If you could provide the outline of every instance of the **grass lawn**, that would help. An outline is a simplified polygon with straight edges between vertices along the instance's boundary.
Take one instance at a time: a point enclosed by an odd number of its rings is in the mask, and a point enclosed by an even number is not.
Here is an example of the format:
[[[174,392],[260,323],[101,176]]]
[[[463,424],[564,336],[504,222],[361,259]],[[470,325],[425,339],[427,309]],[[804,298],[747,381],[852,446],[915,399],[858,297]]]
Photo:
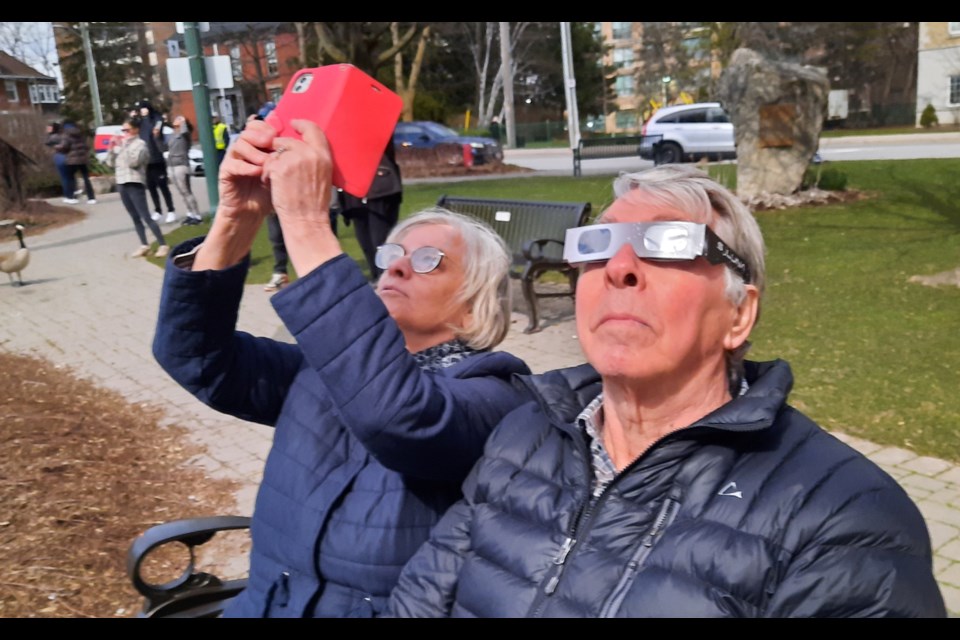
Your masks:
[[[848,187],[869,193],[869,198],[848,204],[757,212],[766,239],[768,286],[750,357],[759,360],[782,358],[790,362],[796,378],[790,402],[825,427],[881,444],[892,445],[960,463],[960,286],[929,287],[907,281],[912,275],[932,275],[960,267],[960,159],[834,162],[829,165],[848,174]],[[441,194],[538,200],[589,201],[597,214],[611,201],[611,177],[526,177],[405,186],[403,216],[435,203]],[[273,260],[264,227],[253,249],[249,283],[268,281]],[[345,250],[366,268],[351,227],[340,227]],[[171,245],[206,231],[206,224],[172,230],[167,236]],[[729,175],[719,179],[729,185]]]

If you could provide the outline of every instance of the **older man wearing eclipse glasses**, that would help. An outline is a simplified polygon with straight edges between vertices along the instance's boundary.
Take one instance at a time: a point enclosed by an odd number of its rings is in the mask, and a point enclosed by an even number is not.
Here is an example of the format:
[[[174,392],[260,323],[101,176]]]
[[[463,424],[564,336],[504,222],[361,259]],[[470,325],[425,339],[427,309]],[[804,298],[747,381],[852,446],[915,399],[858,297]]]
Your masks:
[[[765,285],[764,244],[757,222],[737,197],[693,166],[669,165],[621,176],[615,182],[616,199],[597,224],[567,231],[564,259],[581,267],[576,294],[576,330],[589,364],[523,378],[538,401],[523,405],[501,421],[464,486],[464,499],[453,505],[403,572],[387,609],[392,616],[565,617],[944,617],[945,607],[933,574],[930,539],[922,515],[901,487],[876,465],[786,403],[793,377],[786,361],[744,361]]]

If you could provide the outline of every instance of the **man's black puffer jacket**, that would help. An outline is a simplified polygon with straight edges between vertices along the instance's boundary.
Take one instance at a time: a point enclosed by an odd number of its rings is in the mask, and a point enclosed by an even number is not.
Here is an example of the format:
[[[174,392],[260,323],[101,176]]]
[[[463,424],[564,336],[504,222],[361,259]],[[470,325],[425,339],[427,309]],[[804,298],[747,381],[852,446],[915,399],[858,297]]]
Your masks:
[[[540,402],[526,404],[509,414],[488,441],[484,455],[464,483],[464,499],[454,505],[406,567],[388,605],[392,616],[554,617],[747,617],[946,616],[944,604],[933,574],[930,539],[922,515],[901,487],[873,462],[822,429],[785,402],[793,381],[788,363],[747,363],[748,392],[688,427],[663,438],[615,477],[594,506],[588,506],[592,474],[586,436],[575,422],[580,411],[600,390],[598,375],[589,365],[525,378]]]

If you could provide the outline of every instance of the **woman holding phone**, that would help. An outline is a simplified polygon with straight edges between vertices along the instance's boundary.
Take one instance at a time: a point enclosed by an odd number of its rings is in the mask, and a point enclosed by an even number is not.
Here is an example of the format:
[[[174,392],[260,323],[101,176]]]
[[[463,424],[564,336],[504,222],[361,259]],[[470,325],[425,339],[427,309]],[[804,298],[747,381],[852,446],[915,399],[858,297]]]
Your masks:
[[[138,248],[131,253],[129,257],[144,257],[150,251],[144,225],[148,226],[156,238],[159,245],[155,257],[163,257],[168,254],[169,248],[158,225],[151,217],[146,198],[146,170],[150,157],[146,144],[139,136],[141,121],[139,117],[127,116],[121,127],[121,135],[113,137],[105,162],[106,165],[115,168],[115,180],[124,206],[133,221],[134,227],[141,244]]]

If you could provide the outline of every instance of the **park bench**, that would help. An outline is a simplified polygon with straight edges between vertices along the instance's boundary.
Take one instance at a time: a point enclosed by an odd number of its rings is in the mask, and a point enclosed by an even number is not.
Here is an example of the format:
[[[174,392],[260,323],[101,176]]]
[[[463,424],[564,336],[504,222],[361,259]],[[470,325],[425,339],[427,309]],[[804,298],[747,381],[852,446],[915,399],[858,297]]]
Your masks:
[[[437,201],[438,206],[479,219],[493,228],[506,243],[512,255],[511,277],[520,281],[528,312],[529,322],[523,333],[532,333],[540,330],[537,300],[546,297],[574,297],[578,270],[565,262],[562,257],[566,229],[583,225],[587,222],[591,212],[590,202],[563,202],[492,199],[443,195]],[[569,289],[561,291],[545,291],[536,287],[539,277],[548,272],[559,273],[567,278]]]
[[[628,157],[639,157],[648,156],[656,162],[658,155],[657,151],[662,135],[651,136],[633,135],[631,136],[588,138],[581,138],[577,147],[573,151],[573,173],[575,177],[581,175],[581,164],[583,160]],[[640,153],[643,146],[643,155]]]

